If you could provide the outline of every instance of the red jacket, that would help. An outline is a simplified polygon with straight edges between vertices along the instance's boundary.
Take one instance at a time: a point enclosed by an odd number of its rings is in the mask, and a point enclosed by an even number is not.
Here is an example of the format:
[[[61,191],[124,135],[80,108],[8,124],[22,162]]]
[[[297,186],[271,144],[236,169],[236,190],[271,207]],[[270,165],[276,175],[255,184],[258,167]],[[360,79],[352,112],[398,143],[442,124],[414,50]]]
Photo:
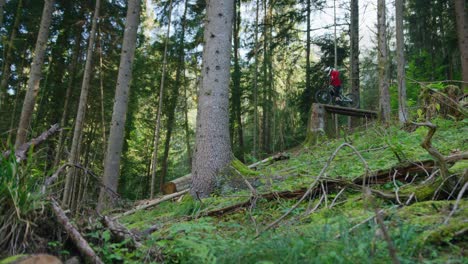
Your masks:
[[[339,71],[335,70],[332,70],[330,74],[331,81],[331,85],[335,86],[333,87],[341,86],[342,83],[339,77],[340,74]]]

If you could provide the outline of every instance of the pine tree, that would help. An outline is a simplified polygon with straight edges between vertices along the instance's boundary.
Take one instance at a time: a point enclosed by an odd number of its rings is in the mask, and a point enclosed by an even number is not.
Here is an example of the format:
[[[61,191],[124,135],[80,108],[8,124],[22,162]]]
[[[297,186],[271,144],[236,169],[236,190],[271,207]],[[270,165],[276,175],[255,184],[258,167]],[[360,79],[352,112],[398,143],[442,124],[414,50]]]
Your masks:
[[[104,168],[103,182],[103,186],[100,191],[97,210],[100,211],[112,206],[112,194],[117,191],[118,182],[120,170],[120,162],[125,133],[125,124],[128,105],[129,93],[132,76],[132,68],[135,52],[141,5],[141,0],[129,0],[128,5],[123,42],[118,75],[112,119]]]
[[[201,198],[208,197],[211,193],[214,187],[216,175],[223,172],[229,165],[231,158],[231,150],[229,132],[229,90],[231,45],[232,27],[234,12],[234,0],[210,1],[207,4],[207,11],[204,32],[204,41],[202,73],[201,85],[198,100],[196,142],[192,170],[192,186],[190,191],[192,196]]]
[[[45,0],[41,20],[40,27],[35,47],[33,60],[31,64],[31,68],[29,77],[27,90],[23,104],[16,139],[15,148],[17,148],[27,141],[27,132],[29,128],[32,117],[36,99],[38,93],[40,88],[40,82],[42,74],[42,70],[49,33],[54,7],[54,0]]]

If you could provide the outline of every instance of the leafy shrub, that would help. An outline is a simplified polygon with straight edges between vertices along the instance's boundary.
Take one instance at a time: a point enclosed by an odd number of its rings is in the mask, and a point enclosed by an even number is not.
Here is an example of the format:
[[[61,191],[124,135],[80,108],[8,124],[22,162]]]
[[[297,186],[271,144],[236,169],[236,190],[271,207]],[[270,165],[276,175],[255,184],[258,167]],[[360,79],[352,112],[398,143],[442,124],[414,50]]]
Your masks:
[[[31,243],[34,236],[34,224],[37,214],[38,209],[43,208],[43,201],[39,189],[39,174],[26,165],[21,165],[17,163],[14,154],[7,157],[0,156],[0,248],[0,252],[6,252],[13,254],[20,252],[27,248]]]

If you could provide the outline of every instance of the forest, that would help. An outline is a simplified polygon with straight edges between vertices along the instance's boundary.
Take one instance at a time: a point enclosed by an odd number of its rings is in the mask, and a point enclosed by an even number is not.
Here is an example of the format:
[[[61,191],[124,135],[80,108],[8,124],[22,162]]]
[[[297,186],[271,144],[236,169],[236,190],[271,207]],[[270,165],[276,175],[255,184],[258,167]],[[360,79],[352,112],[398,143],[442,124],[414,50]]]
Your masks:
[[[466,0],[76,0],[0,0],[0,264],[123,263],[468,263],[468,4]]]

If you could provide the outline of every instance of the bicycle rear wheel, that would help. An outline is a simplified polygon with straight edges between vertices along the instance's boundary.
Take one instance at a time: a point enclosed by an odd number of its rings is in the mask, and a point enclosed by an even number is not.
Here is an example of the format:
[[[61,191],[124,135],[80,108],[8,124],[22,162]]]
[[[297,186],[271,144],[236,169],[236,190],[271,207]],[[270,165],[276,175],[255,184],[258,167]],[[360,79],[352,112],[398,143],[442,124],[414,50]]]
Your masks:
[[[330,104],[332,97],[331,99],[331,95],[329,91],[330,90],[325,89],[321,89],[317,91],[315,95],[316,102],[323,104]]]

